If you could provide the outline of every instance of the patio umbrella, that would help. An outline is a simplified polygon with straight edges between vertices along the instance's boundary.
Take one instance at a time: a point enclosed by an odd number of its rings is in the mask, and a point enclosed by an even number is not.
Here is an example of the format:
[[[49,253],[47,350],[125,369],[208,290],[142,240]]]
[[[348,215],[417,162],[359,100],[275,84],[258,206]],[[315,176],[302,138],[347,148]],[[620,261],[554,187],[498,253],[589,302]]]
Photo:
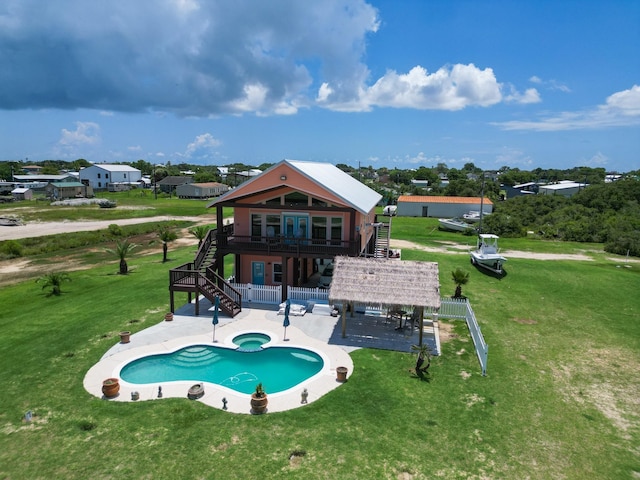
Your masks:
[[[286,329],[290,324],[289,316],[290,312],[291,303],[289,299],[287,299],[284,314],[284,319],[283,323],[284,329],[284,338],[285,342],[287,340],[286,335]]]
[[[214,310],[212,322],[213,326],[213,341],[215,344],[215,328],[219,321],[218,318],[219,308],[219,304],[220,300],[218,295],[216,295],[214,303]]]

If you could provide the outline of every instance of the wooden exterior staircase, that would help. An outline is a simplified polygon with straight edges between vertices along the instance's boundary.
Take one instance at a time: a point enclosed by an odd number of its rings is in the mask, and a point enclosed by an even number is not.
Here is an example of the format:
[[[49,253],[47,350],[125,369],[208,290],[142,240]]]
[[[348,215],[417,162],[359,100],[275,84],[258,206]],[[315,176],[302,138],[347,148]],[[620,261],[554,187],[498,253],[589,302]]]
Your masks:
[[[380,222],[376,224],[376,233],[374,255],[375,258],[388,258],[389,253],[390,249],[390,223]]]
[[[171,301],[170,310],[174,313],[174,292],[187,292],[191,302],[191,295],[195,293],[196,315],[199,315],[199,295],[203,296],[213,303],[217,295],[219,299],[219,307],[221,311],[232,317],[238,314],[242,309],[242,295],[223,278],[216,273],[217,229],[211,229],[198,249],[194,261],[170,270],[170,281],[169,286]]]

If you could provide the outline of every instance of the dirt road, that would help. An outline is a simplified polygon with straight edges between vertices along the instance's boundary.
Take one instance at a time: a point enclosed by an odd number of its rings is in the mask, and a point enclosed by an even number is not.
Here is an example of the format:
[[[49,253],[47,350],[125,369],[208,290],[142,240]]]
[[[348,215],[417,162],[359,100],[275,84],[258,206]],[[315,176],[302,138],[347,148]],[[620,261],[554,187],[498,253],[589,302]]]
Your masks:
[[[501,250],[505,257],[514,258],[521,258],[541,260],[564,260],[591,261],[594,259],[585,254],[556,254],[529,252],[510,250]],[[404,248],[437,253],[460,254],[468,255],[470,247],[466,245],[456,244],[453,243],[445,247],[430,247],[403,240],[391,240],[391,248]]]
[[[18,226],[0,226],[0,241],[12,240],[58,234],[105,229],[111,224],[116,224],[121,226],[152,222],[173,221],[186,221],[214,223],[214,219],[206,219],[203,217],[185,217],[163,216],[133,218],[105,221],[73,221],[51,222],[36,222]]]

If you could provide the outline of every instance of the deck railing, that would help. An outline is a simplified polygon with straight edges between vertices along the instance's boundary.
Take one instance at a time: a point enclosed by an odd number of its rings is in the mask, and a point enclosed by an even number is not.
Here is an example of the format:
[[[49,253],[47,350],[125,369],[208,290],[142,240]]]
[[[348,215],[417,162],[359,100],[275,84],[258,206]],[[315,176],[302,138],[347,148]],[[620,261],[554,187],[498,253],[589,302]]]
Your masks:
[[[258,252],[268,255],[288,254],[292,256],[309,255],[316,256],[320,258],[327,258],[339,255],[357,255],[361,244],[357,241],[352,241],[300,238],[281,236],[266,236],[236,235],[232,233],[221,232],[217,237],[217,247],[226,252],[240,253],[247,252]]]

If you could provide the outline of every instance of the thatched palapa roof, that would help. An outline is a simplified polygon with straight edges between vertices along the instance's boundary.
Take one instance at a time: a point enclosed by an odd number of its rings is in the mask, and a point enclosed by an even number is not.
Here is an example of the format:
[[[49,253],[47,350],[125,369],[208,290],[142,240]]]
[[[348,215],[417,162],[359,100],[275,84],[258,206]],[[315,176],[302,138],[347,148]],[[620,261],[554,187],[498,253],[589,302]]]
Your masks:
[[[406,261],[387,259],[339,256],[335,258],[333,275],[329,295],[330,301],[334,303],[349,303],[371,305],[379,305],[388,307],[399,306],[413,306],[438,309],[440,305],[439,276],[438,264],[434,262]]]

